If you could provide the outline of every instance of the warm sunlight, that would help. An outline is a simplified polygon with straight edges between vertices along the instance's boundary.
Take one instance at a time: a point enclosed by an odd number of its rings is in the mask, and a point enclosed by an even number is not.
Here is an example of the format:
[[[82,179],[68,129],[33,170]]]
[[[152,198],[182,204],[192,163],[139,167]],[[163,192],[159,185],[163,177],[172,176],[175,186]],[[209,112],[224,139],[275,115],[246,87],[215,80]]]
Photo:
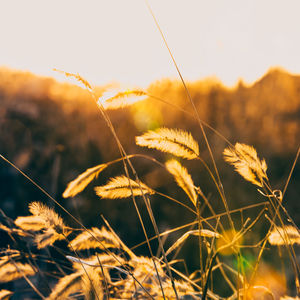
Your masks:
[[[170,62],[170,58],[143,0],[77,1],[64,0],[38,1],[34,0],[22,1],[11,0],[0,2],[0,30],[1,36],[0,65],[18,69],[29,70],[37,74],[55,76],[61,79],[64,77],[52,72],[53,68],[79,73],[94,83],[99,85],[115,81],[131,85],[145,87],[155,80],[163,78],[177,78],[176,70]],[[300,62],[298,58],[300,51],[299,33],[300,29],[300,2],[296,0],[290,1],[263,1],[255,0],[246,2],[237,0],[221,1],[202,1],[198,0],[182,1],[166,0],[162,1],[152,0],[149,3],[158,19],[184,77],[188,80],[195,80],[215,76],[222,80],[227,85],[233,85],[241,78],[250,83],[262,76],[270,67],[280,66],[291,72],[300,73]]]
[[[300,292],[300,163],[300,58],[300,0],[281,1],[277,0],[209,0],[48,0],[0,1],[0,299],[93,300],[123,299],[194,300],[299,300]]]

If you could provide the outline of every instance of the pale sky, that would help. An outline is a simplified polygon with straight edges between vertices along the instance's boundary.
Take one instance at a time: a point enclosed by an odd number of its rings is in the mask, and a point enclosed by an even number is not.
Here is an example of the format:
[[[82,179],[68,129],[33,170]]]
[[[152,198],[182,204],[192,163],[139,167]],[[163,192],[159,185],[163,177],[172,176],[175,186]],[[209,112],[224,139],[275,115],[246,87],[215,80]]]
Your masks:
[[[143,0],[18,0],[0,0],[0,65],[22,70],[28,70],[40,75],[57,76],[51,69],[55,68],[70,72],[77,72],[95,84],[100,85],[115,81],[130,85],[145,87],[152,82],[164,78],[179,78],[152,18]],[[259,78],[272,66],[280,66],[294,73],[300,73],[300,0],[171,0],[148,0],[159,22],[182,73],[186,80],[197,80],[207,77],[216,76],[227,85],[234,85],[240,77],[249,83]]]

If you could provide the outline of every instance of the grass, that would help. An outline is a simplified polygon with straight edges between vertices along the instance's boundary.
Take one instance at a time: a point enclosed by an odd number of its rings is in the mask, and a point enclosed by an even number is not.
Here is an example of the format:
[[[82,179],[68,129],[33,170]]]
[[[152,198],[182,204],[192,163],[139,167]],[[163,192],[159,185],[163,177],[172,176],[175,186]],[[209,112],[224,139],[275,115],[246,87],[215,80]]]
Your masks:
[[[129,247],[119,237],[104,217],[102,228],[88,228],[26,174],[2,155],[0,157],[16,169],[39,189],[61,209],[63,213],[70,216],[76,225],[69,226],[53,207],[49,207],[41,202],[33,202],[29,204],[30,216],[19,216],[16,220],[12,220],[3,213],[6,224],[1,224],[1,228],[11,237],[13,247],[1,250],[0,267],[0,282],[6,283],[17,280],[25,280],[37,297],[44,299],[86,298],[90,299],[276,299],[283,296],[285,291],[278,292],[269,287],[259,277],[259,269],[263,262],[263,257],[276,253],[282,263],[282,278],[294,284],[289,290],[295,296],[300,294],[299,271],[296,250],[300,240],[300,231],[284,207],[284,198],[288,184],[299,155],[298,151],[283,191],[273,189],[267,170],[267,162],[259,157],[254,147],[240,143],[232,144],[219,131],[213,130],[227,145],[223,152],[224,158],[241,176],[258,190],[258,195],[263,195],[266,201],[237,209],[230,209],[219,171],[208,139],[205,132],[205,127],[211,127],[201,120],[188,89],[157,22],[153,14],[150,10],[160,31],[184,86],[186,94],[193,109],[192,117],[198,125],[211,160],[207,163],[202,157],[198,142],[190,132],[180,129],[180,121],[177,129],[161,127],[136,137],[136,145],[168,153],[172,158],[165,161],[159,161],[146,154],[128,154],[121,142],[106,110],[123,108],[147,96],[156,101],[167,101],[141,90],[121,91],[113,95],[98,98],[91,85],[78,74],[63,72],[68,77],[73,77],[85,86],[112,134],[120,153],[120,157],[89,168],[68,184],[63,194],[65,198],[76,196],[97,178],[102,171],[121,161],[124,165],[115,176],[109,179],[106,184],[95,187],[95,192],[99,197],[112,201],[128,197],[132,201],[143,232],[145,241],[134,247]],[[186,195],[188,202],[174,198],[152,188],[142,181],[131,159],[137,156],[148,160],[169,174]],[[190,213],[191,219],[189,223],[161,232],[151,203],[156,195],[163,196]],[[223,213],[217,213],[208,193],[204,193],[199,184],[189,172],[186,161],[192,161],[201,168],[205,169],[214,186],[215,199],[222,203]],[[199,266],[191,275],[185,265],[185,257],[180,257],[181,252],[190,239],[197,239],[197,246],[192,249],[198,253]],[[150,236],[137,201],[141,199],[152,225],[155,236]],[[149,253],[147,257],[135,254],[137,248],[145,244]],[[263,236],[253,234],[258,223],[262,223],[266,230]],[[0,299],[7,299],[14,294],[4,288],[0,293]],[[169,246],[165,239],[180,231],[180,235]],[[284,277],[285,269],[292,268],[293,280]],[[256,210],[256,218],[247,217],[247,213],[251,208]],[[210,217],[203,217],[203,212],[206,208],[210,213]],[[237,213],[241,213],[239,222],[232,216]],[[36,279],[41,280],[44,284],[41,290]],[[179,265],[185,266],[183,272]],[[219,285],[226,287],[221,291]],[[177,108],[186,113],[185,109]],[[57,251],[54,256],[52,250]]]
[[[294,272],[296,290],[298,286],[299,268],[294,246],[300,243],[299,231],[295,224],[289,226],[283,222],[288,216],[283,204],[284,191],[273,190],[269,182],[266,160],[260,159],[254,147],[243,144],[229,145],[224,151],[224,159],[246,180],[259,187],[259,191],[268,201],[237,210],[241,212],[262,205],[254,221],[248,218],[239,224],[234,224],[232,214],[236,212],[229,210],[224,191],[213,171],[201,157],[198,143],[191,134],[181,129],[160,128],[154,131],[149,131],[136,138],[137,145],[169,153],[175,158],[162,162],[152,159],[154,163],[165,169],[184,192],[190,201],[190,205],[166,195],[170,199],[181,205],[183,209],[188,209],[195,218],[193,222],[166,232],[159,232],[151,207],[151,197],[161,193],[141,182],[130,160],[134,155],[128,155],[119,143],[122,158],[87,169],[70,183],[63,194],[64,197],[73,197],[82,191],[105,169],[121,160],[124,164],[125,175],[113,177],[104,185],[95,187],[95,192],[99,197],[116,201],[121,198],[131,198],[136,204],[136,196],[143,199],[157,236],[149,238],[137,205],[137,213],[144,229],[145,241],[149,249],[150,257],[138,256],[119,238],[106,221],[105,227],[86,229],[76,217],[71,217],[79,224],[76,228],[65,225],[63,219],[52,209],[39,202],[34,202],[29,205],[30,216],[19,217],[8,226],[1,226],[13,239],[18,239],[28,246],[24,249],[7,249],[2,252],[1,265],[2,282],[24,278],[41,298],[64,299],[71,295],[88,299],[123,298],[181,299],[188,296],[201,299],[221,299],[225,295],[219,295],[214,289],[212,275],[218,271],[222,274],[223,279],[233,292],[229,299],[249,299],[265,293],[275,299],[276,295],[268,287],[257,284],[255,279],[259,265],[268,243],[273,247],[285,248]],[[32,277],[44,273],[40,269],[39,262],[43,254],[33,254],[33,249],[42,250],[49,247],[59,250],[57,245],[61,239],[67,242],[68,250],[61,249],[66,261],[61,262],[50,256],[46,256],[47,264],[56,265],[56,270],[50,275],[43,275],[57,278],[56,284],[46,296],[35,287]],[[193,160],[204,167],[215,186],[217,192],[224,205],[225,213],[217,214],[208,198],[193,180],[187,169],[179,159]],[[186,241],[194,236],[198,239],[199,263],[199,270],[189,275],[179,271],[174,267],[179,261],[177,257]],[[252,245],[243,245],[248,233],[254,228],[256,223],[263,220],[269,228],[264,237],[259,241],[251,241]],[[235,257],[237,261],[243,261],[243,248],[249,248],[255,256],[249,271],[242,263],[236,267],[225,262],[228,255]],[[183,228],[187,229],[171,246],[165,249],[163,238]],[[113,134],[114,129],[101,102],[96,101]],[[149,240],[158,239],[157,255],[153,255],[154,249]],[[206,206],[210,211],[211,217],[203,218],[201,213]],[[139,154],[143,158],[152,160],[149,156]],[[54,199],[48,195],[57,205],[62,206]],[[195,225],[198,229],[188,229]],[[225,215],[230,223],[224,221]],[[26,174],[19,170],[25,176],[32,181]],[[17,168],[5,158],[1,156],[5,160]]]

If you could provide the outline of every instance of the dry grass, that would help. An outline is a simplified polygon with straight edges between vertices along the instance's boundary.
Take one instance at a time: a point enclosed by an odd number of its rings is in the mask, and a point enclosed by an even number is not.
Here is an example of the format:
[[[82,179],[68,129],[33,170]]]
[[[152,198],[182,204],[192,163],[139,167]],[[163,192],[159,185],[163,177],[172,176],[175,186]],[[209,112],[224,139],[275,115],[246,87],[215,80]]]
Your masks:
[[[57,248],[57,241],[64,240],[68,247],[66,259],[69,264],[68,270],[52,257],[48,257],[47,262],[56,265],[60,271],[55,285],[51,287],[51,291],[47,296],[43,295],[29,278],[36,274],[37,256],[28,251],[26,255],[28,263],[20,263],[21,252],[9,252],[0,259],[0,272],[2,283],[24,278],[40,297],[50,299],[66,299],[70,297],[92,299],[222,299],[212,284],[213,273],[219,270],[223,277],[223,281],[233,290],[229,299],[244,299],[257,298],[256,290],[260,294],[275,297],[273,291],[266,286],[252,283],[265,250],[267,241],[272,245],[285,247],[294,268],[295,277],[299,274],[298,264],[293,245],[300,242],[298,227],[285,225],[283,222],[286,212],[282,206],[283,192],[272,189],[266,172],[267,166],[265,160],[260,160],[255,149],[248,145],[236,143],[234,147],[230,145],[224,151],[224,159],[235,167],[236,171],[244,178],[260,188],[260,193],[267,197],[269,202],[269,216],[264,221],[270,224],[268,234],[262,239],[247,246],[257,256],[248,274],[242,266],[235,267],[222,260],[223,256],[231,255],[239,260],[243,257],[243,241],[249,232],[262,217],[264,210],[260,210],[255,220],[247,219],[241,223],[240,231],[226,228],[206,196],[194,182],[186,167],[175,159],[167,160],[165,164],[152,160],[163,166],[174,178],[177,184],[186,194],[196,210],[197,220],[191,223],[155,236],[152,240],[182,229],[187,228],[169,247],[166,252],[160,238],[157,258],[151,253],[151,258],[135,255],[119,238],[106,222],[107,227],[86,229],[74,216],[73,218],[82,228],[73,228],[66,225],[63,219],[52,209],[40,202],[33,202],[28,205],[32,216],[18,217],[14,222],[15,227],[1,224],[1,228],[12,236],[16,235],[28,243],[31,239],[33,247],[40,249],[51,247]],[[200,157],[198,143],[189,132],[178,129],[171,129],[162,127],[154,131],[149,131],[136,138],[137,145],[162,151],[183,158],[196,161],[205,166],[223,201],[227,205],[227,201],[212,171]],[[150,209],[149,197],[154,196],[156,192],[138,179],[134,180],[128,177],[128,170],[124,168],[126,174],[112,178],[104,185],[95,187],[96,194],[103,199],[111,199],[140,197],[144,199],[150,217],[154,227],[156,223]],[[112,164],[123,159],[123,163],[134,172],[130,160],[132,154],[88,169],[68,184],[63,197],[72,197],[83,191],[101,172]],[[197,238],[200,263],[199,269],[191,275],[180,272],[173,266],[181,260],[176,259],[190,236]],[[133,91],[119,94],[109,99],[112,104],[116,99],[122,108],[130,95],[144,96]],[[201,211],[206,205],[210,207],[211,218],[202,218]],[[90,90],[91,86],[78,75],[66,73],[67,76],[74,76]],[[11,292],[2,290],[3,297],[10,298]],[[198,195],[205,200],[201,209]],[[166,260],[166,256],[175,252],[173,259]],[[236,286],[234,277],[238,276],[240,282]],[[146,234],[146,242],[150,250],[149,238]],[[187,229],[192,225],[196,225],[198,229]],[[294,288],[298,289],[298,282],[296,277]],[[230,209],[222,215],[231,214]],[[180,204],[182,200],[172,199]],[[95,251],[92,256],[88,251]],[[159,258],[159,252],[164,255]],[[225,269],[230,270],[226,275]],[[234,231],[234,235],[227,234]]]
[[[176,156],[188,159],[196,159],[199,155],[199,148],[198,144],[194,139],[191,134],[185,131],[177,129],[161,128],[154,131],[149,131],[141,136],[136,137],[136,144],[140,146],[145,147],[156,149],[165,152],[170,153]]]
[[[13,262],[8,261],[7,263],[1,265],[0,270],[0,282],[7,282],[21,278],[24,276],[32,276],[36,273],[33,269],[31,265],[27,264],[23,264],[18,262]]]
[[[107,248],[120,248],[120,245],[121,246],[119,242],[111,232],[107,231],[105,227],[104,227],[100,229],[94,227],[89,230],[85,231],[77,236],[75,239],[70,242],[70,249],[81,250],[89,249],[94,248],[106,249]]]
[[[68,297],[71,293],[80,292],[82,287],[82,280],[83,272],[76,272],[78,273],[73,273],[70,275],[65,276],[60,279],[53,290],[52,291],[48,298],[49,299],[54,300],[58,299],[62,300],[63,299],[67,299]]]
[[[1,300],[5,300],[9,299],[12,295],[13,293],[11,291],[5,290],[0,290],[0,298]]]
[[[178,161],[174,160],[170,160],[166,162],[166,167],[169,172],[174,176],[175,180],[179,186],[183,189],[188,196],[191,201],[194,205],[196,208],[197,204],[197,201],[198,197],[196,192],[196,188],[190,175],[187,171],[187,169],[182,166]]]
[[[299,244],[300,246],[300,237],[299,230],[296,228],[292,226],[285,226],[284,228],[278,227],[274,228],[270,234],[268,238],[269,243],[272,245],[280,245],[280,246],[288,244]]]
[[[263,186],[263,180],[268,178],[266,173],[267,169],[267,165],[264,159],[262,161],[258,158],[256,150],[251,146],[243,144],[236,143],[234,148],[226,148],[223,153],[225,160],[234,166],[236,171],[248,181],[261,187]]]
[[[77,178],[70,182],[63,194],[63,198],[73,197],[85,189],[88,184],[93,180],[98,177],[99,173],[103,171],[107,166],[106,164],[102,164],[86,170],[86,171],[77,177]]]
[[[298,299],[284,296],[285,291],[277,291],[255,281],[260,263],[267,251],[267,244],[283,263],[283,268],[292,268],[294,277],[291,281],[293,293],[299,295],[300,291],[299,278],[300,271],[294,246],[300,242],[299,231],[283,205],[285,190],[279,191],[272,188],[267,175],[267,163],[259,158],[254,147],[238,143],[234,146],[229,142],[223,153],[225,161],[231,164],[242,177],[260,188],[259,192],[268,199],[260,205],[255,204],[235,210],[230,210],[223,185],[215,162],[214,156],[200,119],[181,74],[177,68],[191,103],[195,109],[195,118],[203,135],[213,168],[200,157],[199,146],[192,134],[183,130],[162,127],[145,133],[136,138],[135,144],[199,163],[199,168],[204,166],[218,193],[207,196],[200,188],[201,182],[195,184],[186,167],[174,159],[164,162],[152,161],[166,168],[173,176],[177,184],[187,195],[194,207],[191,222],[163,232],[159,231],[151,206],[151,201],[157,194],[162,195],[141,181],[131,161],[132,156],[127,155],[107,114],[106,109],[115,109],[128,106],[147,97],[146,92],[139,90],[130,90],[103,97],[99,99],[90,84],[78,74],[63,72],[66,76],[74,78],[88,90],[96,103],[118,146],[121,157],[114,161],[102,163],[87,170],[70,182],[63,194],[64,198],[73,197],[84,190],[100,173],[114,162],[122,160],[124,175],[113,177],[104,185],[95,187],[95,191],[102,201],[123,198],[131,198],[145,236],[145,241],[139,245],[146,244],[149,251],[149,257],[137,255],[117,236],[106,220],[103,227],[86,228],[81,222],[20,170],[17,170],[28,179],[70,216],[77,225],[67,226],[63,218],[53,209],[40,202],[33,202],[28,205],[31,216],[20,216],[13,222],[7,217],[7,225],[1,224],[0,229],[6,231],[16,249],[5,249],[0,258],[0,281],[4,283],[24,279],[38,296],[43,299],[203,299],[261,299],[265,297],[288,299]],[[195,237],[197,241],[196,247],[189,250],[199,253],[199,267],[191,275],[185,262],[188,257],[179,257],[188,237]],[[135,197],[141,198],[156,235],[149,237]],[[267,229],[263,236],[258,233],[251,237],[257,222],[263,222]],[[246,217],[247,210],[254,208],[259,208],[256,217],[252,220]],[[221,199],[227,211],[219,213],[219,207],[211,203]],[[40,276],[49,287],[40,291],[37,276]],[[0,299],[7,299],[13,294],[7,290],[0,290]],[[166,252],[162,238],[169,236],[173,239]],[[238,212],[241,216],[239,222],[234,222],[232,215]],[[59,259],[53,256],[49,249],[58,251],[61,255]],[[202,213],[207,206],[211,216],[205,218]],[[177,267],[178,262],[184,264],[184,272]],[[179,203],[183,203],[182,199],[173,199],[167,195],[163,195]],[[215,273],[219,273],[218,281],[216,286],[214,279]],[[226,293],[219,289],[219,285],[226,286]],[[247,253],[251,253],[252,261],[246,259]],[[45,265],[55,267],[50,273]],[[157,247],[151,244],[151,240],[157,240]],[[230,222],[225,222],[223,216],[227,216]],[[293,226],[285,225],[287,219]],[[60,241],[64,241],[66,247],[61,246]],[[198,195],[205,201],[201,204]],[[228,141],[224,136],[223,141]]]
[[[127,91],[117,92],[110,92],[110,91],[105,93],[100,97],[98,101],[101,103],[104,109],[117,109],[126,107],[143,100],[147,98],[147,93],[141,90],[125,90]]]
[[[112,199],[123,198],[127,198],[133,196],[131,195],[137,196],[141,196],[144,194],[153,194],[154,192],[148,187],[144,184],[142,183],[138,183],[131,179],[129,179],[125,176],[117,176],[119,177],[112,178],[106,185],[102,186],[95,187],[95,191],[97,195],[101,198]]]

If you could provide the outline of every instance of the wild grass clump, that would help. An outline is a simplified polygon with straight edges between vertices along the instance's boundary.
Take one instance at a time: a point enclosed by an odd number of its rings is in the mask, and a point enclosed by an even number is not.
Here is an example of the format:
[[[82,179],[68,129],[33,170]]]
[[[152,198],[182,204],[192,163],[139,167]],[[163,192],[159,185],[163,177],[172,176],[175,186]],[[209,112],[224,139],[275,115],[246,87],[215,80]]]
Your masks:
[[[80,193],[99,176],[101,172],[118,162],[123,162],[123,167],[103,185],[95,185],[94,190],[100,201],[132,201],[145,240],[131,248],[124,243],[103,216],[103,226],[88,228],[27,175],[2,155],[0,157],[16,169],[47,196],[51,205],[36,200],[29,205],[30,216],[20,216],[13,220],[2,213],[4,220],[0,227],[11,239],[11,246],[0,251],[0,284],[8,284],[0,290],[0,299],[8,299],[13,296],[11,281],[24,280],[36,297],[44,299],[222,299],[298,299],[300,291],[299,276],[300,272],[296,247],[300,242],[299,230],[283,205],[287,186],[298,157],[298,153],[286,184],[283,190],[275,190],[270,183],[270,176],[267,172],[267,162],[259,157],[254,147],[241,143],[233,144],[220,133],[201,120],[186,85],[170,52],[194,111],[193,118],[198,124],[203,139],[199,142],[187,130],[162,127],[144,133],[135,139],[137,146],[147,148],[145,154],[127,154],[107,111],[125,107],[146,98],[171,104],[165,100],[141,90],[126,90],[98,97],[90,83],[78,74],[63,72],[66,76],[74,78],[87,89],[100,112],[117,145],[120,155],[115,160],[91,166],[68,184],[62,196],[66,198],[73,197]],[[257,195],[264,197],[266,201],[259,202],[255,198],[252,205],[231,210],[215,159],[206,134],[207,127],[227,144],[223,153],[224,158],[244,179],[253,184],[258,191]],[[167,172],[184,192],[186,197],[175,198],[151,187],[146,178],[142,180],[132,161],[134,157],[146,159],[160,168],[158,172]],[[153,213],[152,204],[159,195],[181,206],[178,216],[180,221],[182,209],[190,213],[190,222],[162,232],[157,222],[161,218]],[[270,253],[280,260],[282,268],[282,279],[288,281],[285,271],[289,276],[289,283],[280,291],[261,279],[261,266]],[[204,169],[214,188],[210,193],[202,192],[200,179],[189,172],[188,165],[184,159]],[[194,240],[194,244],[189,250],[198,255],[198,268],[191,273],[186,262],[189,257],[180,256],[190,240]],[[153,149],[165,153],[168,157],[161,162],[148,155]],[[145,244],[149,256],[135,254],[135,249]],[[151,231],[156,233],[151,237],[143,217],[146,213],[151,223]],[[57,207],[72,220],[73,225],[67,225],[66,219],[55,211]],[[209,153],[210,161],[206,163],[199,146]],[[263,223],[264,233],[256,232],[257,223]],[[255,208],[256,214],[254,218],[250,218],[247,213]],[[298,296],[294,297],[286,296],[287,292]],[[204,210],[209,211],[209,217],[204,214]],[[191,116],[186,110],[179,110]],[[241,215],[238,223],[236,215]]]
[[[283,205],[283,192],[272,189],[267,172],[267,162],[259,158],[255,149],[251,146],[238,143],[228,145],[223,152],[224,158],[246,180],[259,187],[259,193],[265,196],[268,201],[261,204],[257,203],[231,212],[219,177],[202,158],[198,143],[189,132],[179,129],[162,128],[153,131],[149,131],[136,138],[136,145],[165,152],[175,157],[162,163],[144,154],[127,154],[119,143],[121,158],[89,168],[68,184],[63,194],[64,198],[73,197],[84,190],[105,169],[117,162],[123,161],[125,173],[109,179],[105,185],[95,186],[94,190],[100,201],[130,198],[136,205],[136,197],[141,198],[145,205],[155,231],[156,235],[150,238],[147,233],[137,205],[136,210],[144,231],[145,241],[149,251],[149,257],[136,255],[116,234],[105,219],[102,227],[87,228],[76,218],[72,216],[73,220],[79,226],[73,227],[66,225],[62,217],[52,208],[38,201],[29,204],[30,216],[20,216],[12,223],[7,217],[7,225],[1,223],[1,229],[7,232],[15,243],[15,249],[3,249],[0,261],[0,281],[4,283],[24,279],[38,296],[44,299],[65,299],[69,298],[106,299],[223,299],[225,295],[214,284],[214,274],[219,272],[218,281],[222,280],[231,292],[227,299],[258,299],[262,297],[277,298],[279,294],[270,287],[261,285],[256,279],[261,261],[269,247],[278,246],[280,258],[285,261],[282,253],[286,253],[294,273],[294,291],[299,292],[299,266],[294,245],[299,244],[300,234],[296,224],[290,225],[285,223],[289,216]],[[140,180],[131,161],[135,156],[150,160],[169,173],[178,185],[185,193],[190,205],[185,204],[184,199],[176,199],[155,190]],[[151,199],[157,195],[168,198],[188,210],[193,218],[191,223],[160,233],[151,208]],[[215,201],[219,198],[224,205],[225,212],[216,214],[213,200],[203,193],[198,183],[194,181],[186,166],[179,159],[193,160],[205,169],[216,187]],[[192,238],[198,240],[197,248],[189,250],[199,252],[199,268],[192,273],[181,271],[175,266],[186,258],[180,258],[181,249],[185,247],[185,243]],[[255,227],[257,222],[264,222],[268,229],[264,236],[250,244],[244,245],[247,236]],[[256,219],[243,218],[239,224],[233,222],[232,214],[239,212],[244,214],[255,207],[259,208]],[[256,257],[248,267],[242,264],[234,265],[227,260],[228,255],[238,262],[244,259],[244,248]],[[118,143],[119,141],[105,109],[99,100],[94,99]],[[167,247],[163,242],[164,238],[180,230],[186,230]],[[48,288],[41,289],[36,283],[35,275],[44,280],[51,278]],[[9,299],[14,292],[4,289],[0,291],[1,299]],[[64,259],[58,260],[48,251],[52,248],[61,253]],[[212,216],[203,218],[202,213],[207,206]],[[127,93],[119,93],[116,99],[126,101]],[[157,240],[158,244],[155,256],[151,240]],[[55,270],[50,275],[45,264],[55,266]],[[73,75],[90,90],[91,86],[84,80]],[[27,245],[20,250],[17,245]],[[50,199],[59,204],[56,200],[49,195]]]

